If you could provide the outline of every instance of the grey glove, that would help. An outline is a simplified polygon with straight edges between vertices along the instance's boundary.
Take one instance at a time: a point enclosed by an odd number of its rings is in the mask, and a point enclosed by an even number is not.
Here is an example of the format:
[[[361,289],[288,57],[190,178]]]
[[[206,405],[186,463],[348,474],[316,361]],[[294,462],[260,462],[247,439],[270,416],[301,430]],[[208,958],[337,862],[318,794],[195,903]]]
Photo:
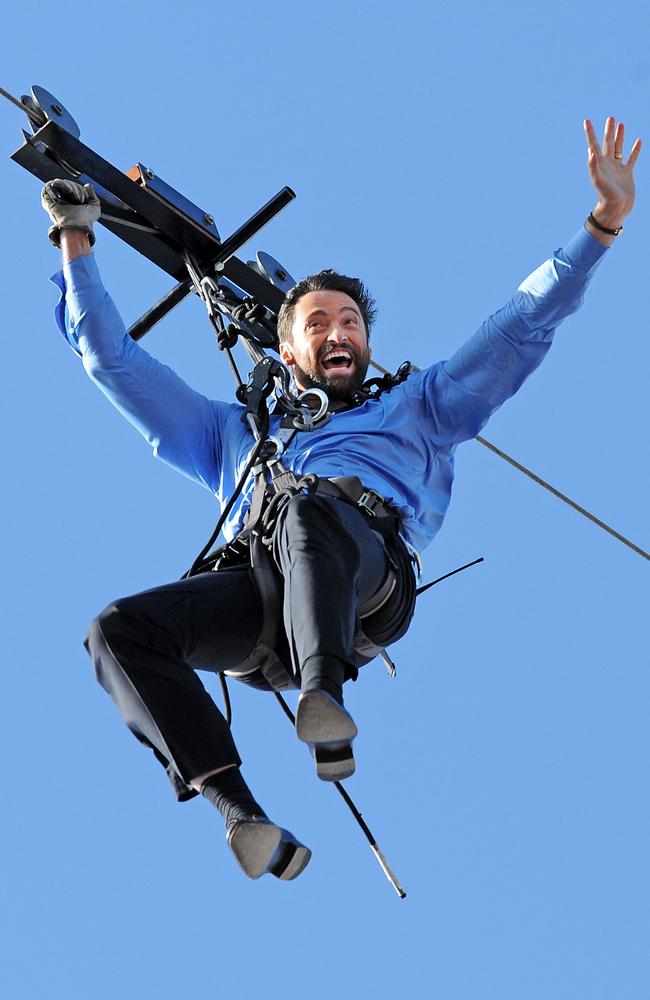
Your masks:
[[[48,232],[49,239],[54,246],[60,248],[60,229],[74,229],[84,231],[88,236],[92,247],[96,243],[92,226],[99,218],[101,214],[100,202],[91,184],[83,185],[77,182],[61,179],[56,179],[46,183],[42,189],[41,202],[53,223]]]

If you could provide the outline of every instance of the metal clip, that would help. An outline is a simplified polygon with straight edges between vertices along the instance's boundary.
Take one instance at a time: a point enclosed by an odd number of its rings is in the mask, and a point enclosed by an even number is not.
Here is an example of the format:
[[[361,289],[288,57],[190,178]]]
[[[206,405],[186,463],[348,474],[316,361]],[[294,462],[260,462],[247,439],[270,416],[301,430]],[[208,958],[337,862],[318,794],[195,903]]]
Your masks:
[[[295,417],[293,423],[295,428],[300,431],[311,431],[318,423],[326,418],[328,413],[329,399],[323,390],[313,388],[304,391],[299,394],[298,398],[300,405],[301,414]],[[310,400],[316,403],[316,406],[310,405]]]
[[[208,311],[209,316],[214,317],[218,308],[217,303],[219,299],[219,291],[217,283],[209,276],[204,276],[199,283],[201,295]]]
[[[395,663],[389,655],[386,649],[381,649],[379,654],[385,665],[389,677],[395,678],[397,672]]]
[[[366,511],[371,517],[376,517],[374,509],[378,504],[383,504],[384,500],[382,496],[372,489],[368,489],[364,491],[356,502],[356,505]]]
[[[296,492],[298,484],[294,474],[289,470],[285,469],[281,462],[276,459],[274,459],[267,464],[272,478],[271,486],[275,494],[276,494],[288,489]]]
[[[273,443],[276,449],[274,455],[275,458],[279,458],[284,452],[285,448],[285,444],[278,435],[268,435],[267,441]]]
[[[314,420],[310,411],[307,406],[301,404],[299,416],[294,417],[293,422],[294,428],[299,431],[308,432],[314,430]]]

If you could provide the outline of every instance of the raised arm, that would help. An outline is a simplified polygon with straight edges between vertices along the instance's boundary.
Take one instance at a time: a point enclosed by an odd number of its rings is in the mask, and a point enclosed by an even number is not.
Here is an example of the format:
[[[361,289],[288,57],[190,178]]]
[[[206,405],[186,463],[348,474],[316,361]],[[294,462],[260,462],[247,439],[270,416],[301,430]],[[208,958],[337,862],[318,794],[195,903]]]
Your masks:
[[[186,475],[213,490],[219,489],[221,458],[221,434],[230,409],[227,404],[213,401],[192,389],[169,368],[152,357],[130,338],[117,309],[103,286],[91,249],[93,242],[92,223],[99,217],[98,202],[91,188],[65,181],[54,181],[45,186],[42,201],[53,223],[49,237],[55,245],[60,245],[63,253],[63,272],[54,279],[65,297],[57,310],[57,320],[67,340],[83,360],[85,370],[118,410],[138,429],[161,459]]]
[[[420,376],[421,384],[412,383],[411,394],[418,388],[434,441],[447,447],[477,435],[492,413],[518,390],[525,379],[539,366],[549,349],[558,324],[581,306],[586,288],[605,249],[615,241],[623,222],[633,207],[635,195],[633,169],[641,150],[641,141],[636,139],[627,163],[623,162],[624,127],[609,117],[606,122],[602,147],[598,145],[593,127],[588,120],[583,124],[587,138],[589,175],[598,195],[597,204],[583,228],[561,249],[522,282],[509,302],[486,320],[475,334],[448,361],[435,365]]]

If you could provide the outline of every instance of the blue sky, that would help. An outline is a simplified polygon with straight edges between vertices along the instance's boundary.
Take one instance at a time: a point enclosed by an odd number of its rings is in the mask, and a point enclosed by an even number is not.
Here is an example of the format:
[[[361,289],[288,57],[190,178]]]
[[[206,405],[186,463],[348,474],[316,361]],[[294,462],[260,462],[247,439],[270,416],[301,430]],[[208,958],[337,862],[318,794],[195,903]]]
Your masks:
[[[80,640],[88,621],[112,598],[179,577],[210,532],[217,514],[210,496],[164,467],[97,392],[53,326],[55,251],[48,245],[38,182],[7,159],[20,142],[21,114],[4,101],[0,106],[4,292],[2,388],[4,471],[4,720],[0,729],[6,790],[0,841],[3,874],[0,980],[5,997],[55,999],[229,995],[301,997],[425,995],[452,1000],[645,997],[648,980],[648,564],[553,499],[473,441],[459,451],[453,502],[445,527],[424,558],[427,580],[482,554],[486,563],[424,595],[411,631],[395,650],[397,680],[373,663],[346,697],[360,728],[357,775],[347,784],[409,894],[399,902],[335,792],[315,780],[310,760],[272,699],[233,686],[234,726],[250,782],[270,812],[311,844],[315,858],[297,883],[244,879],[225,847],[220,819],[203,800],[178,807],[154,763],[127,733],[93,676]],[[408,358],[423,365],[449,355],[535,266],[575,233],[592,207],[581,122],[614,114],[648,141],[648,12],[642,4],[492,5],[246,3],[139,6],[59,3],[54,13],[28,0],[3,13],[2,86],[19,95],[36,82],[56,94],[78,120],[84,141],[124,170],[139,160],[211,213],[225,236],[286,183],[299,197],[249,248],[268,250],[298,276],[328,266],[363,277],[379,300],[375,355],[389,368]],[[649,150],[638,163],[638,206],[590,287],[583,310],[565,323],[544,366],[488,426],[484,434],[648,550],[648,338],[646,314]],[[230,399],[231,385],[198,302],[189,300],[147,338],[146,346],[203,392]],[[105,280],[128,323],[142,313],[172,282],[101,228],[95,250]]]

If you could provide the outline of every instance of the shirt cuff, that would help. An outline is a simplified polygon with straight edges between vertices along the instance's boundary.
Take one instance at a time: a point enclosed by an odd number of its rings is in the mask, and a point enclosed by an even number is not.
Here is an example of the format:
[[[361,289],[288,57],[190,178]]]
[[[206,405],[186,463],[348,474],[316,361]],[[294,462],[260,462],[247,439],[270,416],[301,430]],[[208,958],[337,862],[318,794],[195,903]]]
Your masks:
[[[65,264],[63,269],[51,276],[50,281],[60,290],[60,296],[54,310],[55,320],[58,328],[76,355],[82,356],[67,307],[66,292],[78,292],[101,284],[98,268],[92,254],[88,254],[79,257]]]
[[[62,273],[65,281],[66,289],[72,292],[79,292],[92,287],[103,286],[95,258],[91,252],[75,258],[64,264]]]
[[[589,272],[602,258],[608,249],[583,227],[564,245],[560,252],[570,265],[584,272]]]

